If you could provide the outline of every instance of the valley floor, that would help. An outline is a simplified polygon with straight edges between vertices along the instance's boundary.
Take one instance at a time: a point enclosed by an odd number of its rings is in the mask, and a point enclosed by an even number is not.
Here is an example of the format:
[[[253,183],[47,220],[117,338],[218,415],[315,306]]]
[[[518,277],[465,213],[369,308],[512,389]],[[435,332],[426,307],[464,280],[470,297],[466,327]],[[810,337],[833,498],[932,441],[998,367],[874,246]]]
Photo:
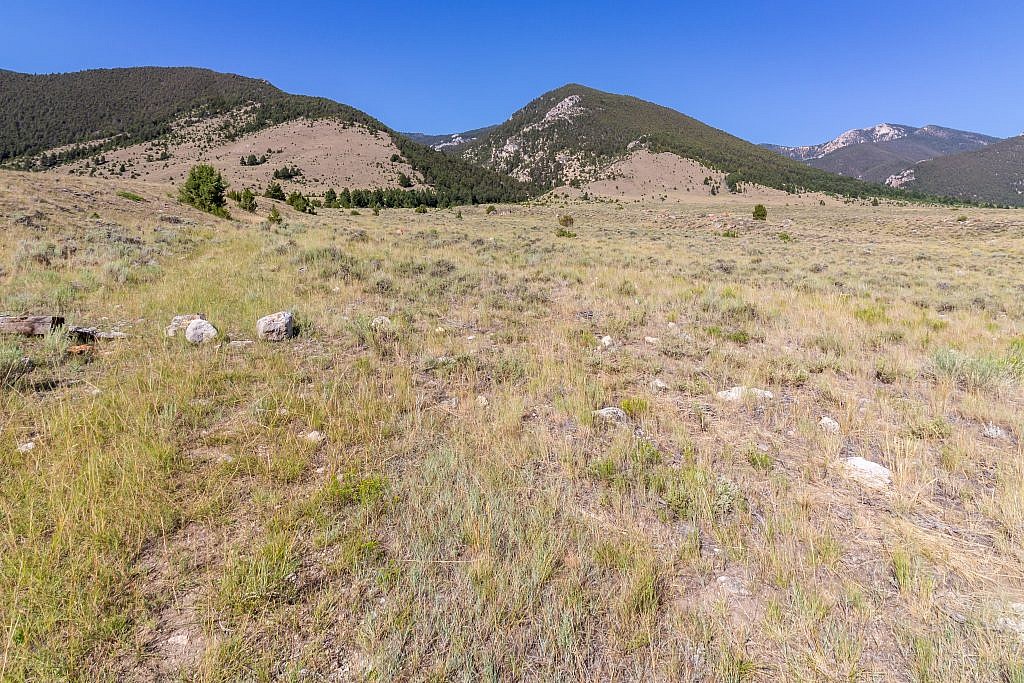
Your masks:
[[[279,204],[284,226],[263,222],[272,201],[260,198],[257,217],[231,206],[236,221],[215,219],[177,204],[170,186],[2,172],[0,194],[0,314],[63,312],[74,323],[127,334],[86,355],[70,355],[64,339],[0,339],[0,496],[0,616],[4,680],[626,680],[1024,681],[1024,212],[771,200],[765,222],[752,221],[749,198],[718,195],[699,202],[559,202],[427,212],[322,210],[308,217]],[[198,348],[162,332],[174,314],[203,312],[225,339]],[[294,310],[302,328],[296,340],[229,345],[255,338],[255,319],[278,310]],[[570,230],[555,235],[563,213],[575,219]],[[622,409],[609,420],[593,414],[606,406]],[[16,378],[23,355],[37,368]],[[865,476],[862,459],[883,467]]]

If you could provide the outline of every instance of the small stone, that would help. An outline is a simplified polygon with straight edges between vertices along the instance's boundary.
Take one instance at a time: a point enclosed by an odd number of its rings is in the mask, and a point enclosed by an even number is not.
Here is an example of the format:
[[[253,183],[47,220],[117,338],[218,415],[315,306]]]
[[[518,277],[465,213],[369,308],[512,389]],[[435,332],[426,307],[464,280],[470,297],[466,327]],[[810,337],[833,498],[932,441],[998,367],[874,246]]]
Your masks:
[[[605,348],[609,348],[613,346],[614,342],[610,336],[603,336],[600,340],[601,346]]]
[[[991,439],[1005,439],[1007,435],[1006,431],[1001,427],[997,425],[989,423],[984,428],[982,433],[984,437]]]
[[[629,419],[626,413],[620,408],[612,406],[593,411],[592,414],[595,418],[609,422],[623,424],[628,423]]]
[[[751,592],[744,582],[739,578],[727,575],[722,575],[717,578],[717,584],[724,592],[737,597],[749,597]]]
[[[305,434],[303,438],[307,441],[313,443],[319,444],[325,441],[326,437],[321,431],[314,430]]]
[[[173,317],[170,324],[165,328],[164,332],[167,337],[174,337],[180,331],[185,331],[191,322],[198,320],[205,320],[204,314],[181,314]]]
[[[838,422],[834,419],[828,416],[823,416],[820,420],[818,424],[821,429],[827,433],[832,434],[836,434],[840,433],[841,428]]]
[[[724,401],[736,402],[744,400],[745,397],[750,396],[757,400],[771,400],[775,397],[772,392],[756,388],[741,386],[736,386],[726,390],[717,392],[717,398]]]
[[[489,404],[488,398],[484,395],[479,395],[476,399],[477,405],[482,408],[486,408]]]
[[[20,453],[27,453],[35,449],[36,445],[34,441],[29,441],[18,446],[17,451]]]
[[[852,457],[843,460],[844,466],[851,477],[870,487],[877,488],[885,488],[891,484],[891,471],[882,465],[865,459],[861,457]]]
[[[659,378],[655,378],[650,384],[651,389],[655,391],[665,391],[670,388],[668,384]]]
[[[384,315],[375,317],[371,322],[370,326],[372,330],[379,330],[383,329],[388,328],[392,325],[390,318]]]
[[[212,341],[218,336],[218,331],[213,325],[204,319],[194,319],[188,325],[185,330],[185,336],[186,340],[193,344],[200,345]]]
[[[436,328],[435,329],[435,333],[439,334],[443,334],[447,331],[444,327],[440,326]]]
[[[1015,633],[1024,641],[1024,603],[1010,603],[1007,607],[1006,612],[996,620],[996,625],[1000,630]]]
[[[282,311],[262,317],[258,320],[256,326],[257,338],[267,341],[283,341],[295,336],[295,332],[294,317],[292,313],[287,311]]]
[[[652,345],[656,345],[660,343],[660,339],[657,337],[650,336],[646,336],[644,341],[648,344]]]

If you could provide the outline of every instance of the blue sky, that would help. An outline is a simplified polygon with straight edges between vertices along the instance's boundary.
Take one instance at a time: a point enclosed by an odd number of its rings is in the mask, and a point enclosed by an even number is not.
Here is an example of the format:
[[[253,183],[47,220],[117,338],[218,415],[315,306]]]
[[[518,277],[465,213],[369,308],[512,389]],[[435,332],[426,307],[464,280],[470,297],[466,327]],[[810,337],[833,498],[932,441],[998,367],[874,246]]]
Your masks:
[[[265,78],[286,91],[330,97],[361,109],[402,131],[451,132],[498,122],[541,93],[568,82],[634,95],[671,107],[754,142],[801,144],[821,142],[847,129],[881,122],[946,125],[1006,137],[1024,132],[1024,4],[1010,1],[936,2],[751,2],[746,0],[678,2],[592,0],[588,2],[348,2],[183,1],[162,3],[67,0],[8,1],[3,11],[0,68],[39,73],[131,65],[192,65]]]

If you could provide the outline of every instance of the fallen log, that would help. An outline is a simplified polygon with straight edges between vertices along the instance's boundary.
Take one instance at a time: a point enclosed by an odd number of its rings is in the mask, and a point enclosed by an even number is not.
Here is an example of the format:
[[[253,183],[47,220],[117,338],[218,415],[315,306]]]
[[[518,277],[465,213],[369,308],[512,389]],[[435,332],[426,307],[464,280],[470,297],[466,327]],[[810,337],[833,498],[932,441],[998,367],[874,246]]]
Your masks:
[[[63,317],[57,316],[0,316],[0,334],[15,334],[29,336],[40,336],[45,335],[58,328],[63,326],[65,321]]]

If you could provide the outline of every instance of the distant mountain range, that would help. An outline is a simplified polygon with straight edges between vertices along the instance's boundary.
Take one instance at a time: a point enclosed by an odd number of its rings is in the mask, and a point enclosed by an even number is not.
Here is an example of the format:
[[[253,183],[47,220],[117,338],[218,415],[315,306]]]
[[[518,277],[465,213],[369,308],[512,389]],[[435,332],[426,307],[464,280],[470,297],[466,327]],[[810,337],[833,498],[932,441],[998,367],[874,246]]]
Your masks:
[[[792,192],[816,191],[839,195],[908,198],[945,195],[985,202],[1024,204],[1020,138],[1003,141],[987,136],[935,126],[917,127],[888,124],[850,131],[829,142],[805,147],[757,146],[671,109],[639,99],[570,84],[537,97],[499,125],[449,135],[401,134],[368,114],[329,99],[286,94],[266,81],[201,69],[141,67],[34,76],[0,70],[0,163],[10,167],[176,182],[189,164],[201,161],[231,169],[230,179],[235,187],[268,183],[275,167],[297,165],[304,173],[287,181],[317,192],[330,186],[432,189],[447,203],[519,201],[559,186],[602,182],[607,190],[629,163],[655,164],[662,177],[654,184],[649,165],[635,187],[733,192],[755,185]]]
[[[762,145],[766,148],[819,169],[868,181],[930,194],[946,195],[981,202],[1019,205],[1024,203],[1024,158],[1021,153],[1023,137],[1004,140],[983,134],[930,125],[919,128],[904,125],[883,123],[872,127],[850,130],[832,140],[817,145],[790,147],[775,145]]]

